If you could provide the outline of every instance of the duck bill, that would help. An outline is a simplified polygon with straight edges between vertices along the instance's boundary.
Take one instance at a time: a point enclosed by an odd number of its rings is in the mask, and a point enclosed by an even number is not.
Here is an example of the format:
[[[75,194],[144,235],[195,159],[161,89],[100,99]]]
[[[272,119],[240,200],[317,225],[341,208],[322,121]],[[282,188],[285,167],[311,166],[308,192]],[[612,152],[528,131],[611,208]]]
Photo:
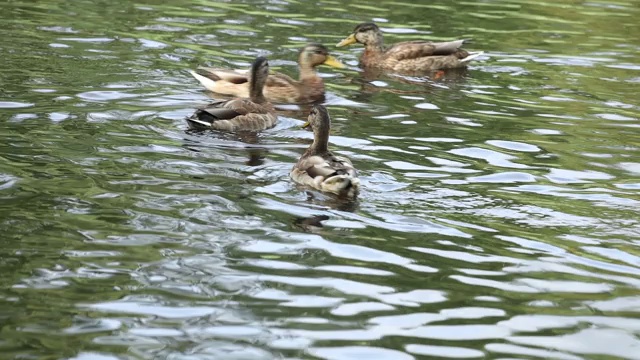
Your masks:
[[[306,128],[310,126],[310,122],[308,121],[306,122],[300,127],[305,128]]]
[[[355,36],[355,34],[351,34],[346,38],[341,41],[337,44],[335,45],[338,47],[342,47],[347,46],[353,44],[357,42]]]
[[[329,54],[323,64],[326,65],[336,68],[345,68],[345,65],[343,64],[338,60],[334,57],[330,55]]]

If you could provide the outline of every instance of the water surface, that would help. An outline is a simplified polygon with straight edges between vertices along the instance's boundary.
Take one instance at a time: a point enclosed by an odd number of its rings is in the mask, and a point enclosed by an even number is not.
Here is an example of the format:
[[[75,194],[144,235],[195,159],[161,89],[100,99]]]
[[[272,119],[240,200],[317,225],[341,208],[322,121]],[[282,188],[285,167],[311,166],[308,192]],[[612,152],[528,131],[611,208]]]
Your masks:
[[[640,359],[640,187],[639,136],[640,31],[638,2],[510,1],[402,3],[387,0],[375,6],[356,1],[251,1],[52,2],[13,1],[2,4],[0,48],[0,229],[0,349],[3,359],[401,359],[458,358]],[[267,55],[273,68],[294,76],[298,48],[309,41],[326,43],[348,69],[320,68],[328,87],[328,106],[333,117],[331,148],[351,158],[361,173],[363,187],[358,202],[344,202],[294,186],[287,174],[310,141],[312,134],[299,128],[307,109],[287,110],[277,127],[254,137],[187,133],[183,118],[210,98],[186,71],[200,65],[246,67],[256,55]],[[468,49],[487,52],[467,70],[428,77],[379,76],[361,72],[357,60],[362,47],[333,48],[359,22],[373,20],[383,28],[386,40],[474,38]]]

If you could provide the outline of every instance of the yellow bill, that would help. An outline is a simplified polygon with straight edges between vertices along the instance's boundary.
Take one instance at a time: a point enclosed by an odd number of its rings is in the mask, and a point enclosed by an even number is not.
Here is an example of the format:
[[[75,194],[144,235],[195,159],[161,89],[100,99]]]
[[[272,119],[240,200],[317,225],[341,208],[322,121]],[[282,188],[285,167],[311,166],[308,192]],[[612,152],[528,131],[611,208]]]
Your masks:
[[[330,55],[328,55],[326,59],[323,63],[324,64],[332,67],[339,68],[345,68],[345,65],[341,63],[341,62],[334,57]]]
[[[304,123],[301,127],[304,128],[308,128],[306,127],[310,126],[310,122],[308,121]]]
[[[351,34],[346,38],[341,41],[335,46],[340,47],[341,47],[353,44],[357,42],[356,37],[355,39],[355,34]]]

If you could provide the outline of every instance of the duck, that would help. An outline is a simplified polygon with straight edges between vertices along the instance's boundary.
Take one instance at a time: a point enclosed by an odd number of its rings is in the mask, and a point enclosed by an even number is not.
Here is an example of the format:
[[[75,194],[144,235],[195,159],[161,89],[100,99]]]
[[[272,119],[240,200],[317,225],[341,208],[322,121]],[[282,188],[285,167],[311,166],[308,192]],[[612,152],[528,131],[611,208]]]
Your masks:
[[[296,163],[290,172],[290,176],[294,182],[325,192],[348,197],[355,197],[359,190],[360,182],[357,172],[349,158],[333,155],[328,148],[328,142],[331,123],[329,113],[325,106],[318,104],[311,106],[307,121],[302,128],[310,126],[314,134],[313,142]]]
[[[241,131],[259,131],[274,127],[277,121],[277,115],[272,104],[265,97],[263,91],[269,72],[269,66],[267,58],[260,56],[255,59],[250,69],[248,87],[248,98],[237,98],[229,100],[216,100],[209,104],[196,110],[194,114],[185,119],[191,129],[200,130]]]
[[[268,76],[264,91],[265,97],[272,102],[298,104],[320,102],[324,101],[325,86],[322,79],[314,69],[320,65],[326,65],[337,68],[345,68],[343,64],[329,53],[328,49],[323,45],[315,43],[309,43],[300,50],[298,62],[299,66],[299,81],[284,74],[275,73]],[[200,67],[195,71],[190,71],[191,75],[199,81],[207,90],[217,93],[244,97],[248,97],[249,89],[249,79],[246,73],[239,70],[230,70]]]
[[[466,67],[470,61],[480,56],[484,52],[469,52],[460,48],[469,40],[458,40],[447,42],[432,42],[420,40],[400,42],[388,47],[384,46],[382,30],[374,23],[361,23],[355,27],[352,33],[335,46],[342,47],[357,43],[363,44],[366,48],[360,59],[361,64],[365,67],[372,67],[399,72],[415,72],[439,70]]]

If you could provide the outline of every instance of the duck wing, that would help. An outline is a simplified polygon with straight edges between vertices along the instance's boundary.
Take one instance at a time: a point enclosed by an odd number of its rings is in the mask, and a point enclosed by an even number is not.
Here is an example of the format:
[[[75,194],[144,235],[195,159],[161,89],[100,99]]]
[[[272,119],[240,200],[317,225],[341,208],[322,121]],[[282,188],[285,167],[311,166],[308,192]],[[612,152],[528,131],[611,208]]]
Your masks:
[[[230,82],[236,84],[241,84],[249,82],[248,75],[248,71],[223,69],[206,67],[201,67],[197,69],[196,68],[195,73],[215,81],[222,80]]]
[[[235,99],[231,100],[218,100],[196,110],[194,114],[186,119],[190,127],[194,129],[212,129],[232,131],[241,130],[261,130],[273,126],[277,119],[270,104],[257,104],[248,99]]]
[[[327,179],[333,176],[342,175],[346,175],[357,176],[356,172],[351,163],[348,159],[334,156],[331,153],[324,156],[317,155],[301,158],[298,164],[298,168],[307,172],[307,173],[311,178],[322,177],[323,179]]]
[[[408,41],[395,44],[385,52],[385,56],[399,61],[404,60],[418,59],[418,58],[430,56],[449,55],[454,54],[459,51],[461,46],[465,43],[465,40],[459,40],[448,42],[441,42],[437,43],[417,40],[419,41]]]

